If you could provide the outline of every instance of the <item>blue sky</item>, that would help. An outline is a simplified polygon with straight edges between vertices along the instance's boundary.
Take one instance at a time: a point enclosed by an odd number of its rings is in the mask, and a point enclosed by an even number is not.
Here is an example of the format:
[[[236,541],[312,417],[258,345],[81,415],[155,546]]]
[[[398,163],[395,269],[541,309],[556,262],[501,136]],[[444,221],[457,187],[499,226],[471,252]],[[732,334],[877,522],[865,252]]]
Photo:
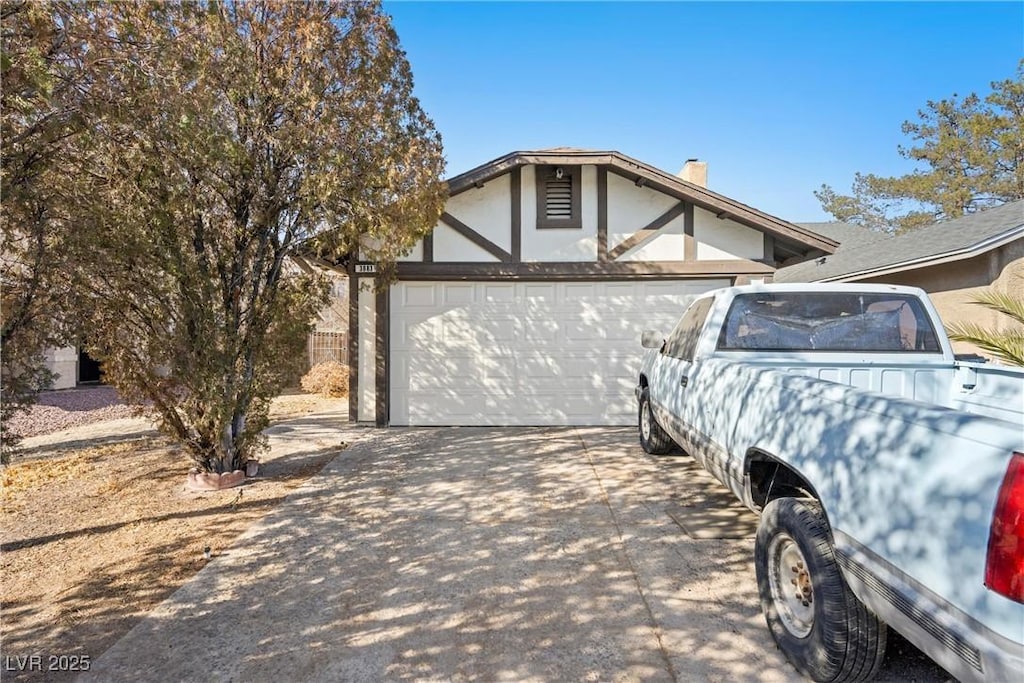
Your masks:
[[[448,3],[443,2],[384,2],[412,66],[419,99],[443,136],[450,177],[512,151],[560,146],[616,150],[674,174],[689,157],[708,162],[710,189],[791,221],[829,220],[812,194],[823,182],[848,193],[856,171],[896,176],[914,169],[896,150],[910,142],[900,130],[929,101],[990,91],[990,82],[1013,77],[1024,50],[1024,2],[923,3],[697,2]]]

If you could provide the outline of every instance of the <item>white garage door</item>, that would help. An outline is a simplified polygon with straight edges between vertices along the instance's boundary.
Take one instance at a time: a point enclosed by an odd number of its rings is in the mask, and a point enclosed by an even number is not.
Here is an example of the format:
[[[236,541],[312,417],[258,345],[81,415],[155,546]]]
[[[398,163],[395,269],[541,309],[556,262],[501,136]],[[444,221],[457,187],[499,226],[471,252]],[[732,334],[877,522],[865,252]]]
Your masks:
[[[391,290],[390,422],[394,425],[627,425],[635,423],[634,387],[641,357],[640,334],[643,329],[657,329],[667,335],[693,297],[729,281],[634,281],[630,282],[399,282]]]

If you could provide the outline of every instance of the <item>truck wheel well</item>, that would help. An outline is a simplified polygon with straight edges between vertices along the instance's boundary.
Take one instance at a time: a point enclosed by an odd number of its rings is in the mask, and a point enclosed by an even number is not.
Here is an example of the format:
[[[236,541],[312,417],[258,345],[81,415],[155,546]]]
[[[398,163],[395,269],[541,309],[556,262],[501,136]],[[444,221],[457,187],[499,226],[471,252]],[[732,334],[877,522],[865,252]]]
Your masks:
[[[646,376],[642,374],[639,377],[639,385],[641,388],[645,388],[649,386],[648,380]]]
[[[769,454],[758,451],[751,451],[747,457],[747,471],[751,500],[760,510],[773,500],[784,497],[811,498],[820,501],[816,491],[801,474],[779,461]]]

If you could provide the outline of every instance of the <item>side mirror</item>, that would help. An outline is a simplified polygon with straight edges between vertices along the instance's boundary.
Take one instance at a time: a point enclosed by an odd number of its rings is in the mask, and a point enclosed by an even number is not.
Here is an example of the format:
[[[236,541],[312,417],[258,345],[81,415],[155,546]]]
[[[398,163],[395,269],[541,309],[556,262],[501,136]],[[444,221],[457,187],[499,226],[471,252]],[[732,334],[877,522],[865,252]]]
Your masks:
[[[663,335],[654,330],[644,330],[641,335],[641,345],[645,348],[656,349],[661,348],[664,341]]]

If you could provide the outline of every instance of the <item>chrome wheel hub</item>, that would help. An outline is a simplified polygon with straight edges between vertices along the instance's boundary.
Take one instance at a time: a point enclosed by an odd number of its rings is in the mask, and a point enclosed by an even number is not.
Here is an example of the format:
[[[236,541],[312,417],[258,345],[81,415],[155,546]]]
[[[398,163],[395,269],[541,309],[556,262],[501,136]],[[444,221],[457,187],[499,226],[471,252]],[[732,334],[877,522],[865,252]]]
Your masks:
[[[780,619],[787,630],[798,638],[806,637],[810,632],[814,623],[814,592],[806,561],[795,541],[787,534],[782,533],[773,539],[768,549],[769,579],[772,599]]]

